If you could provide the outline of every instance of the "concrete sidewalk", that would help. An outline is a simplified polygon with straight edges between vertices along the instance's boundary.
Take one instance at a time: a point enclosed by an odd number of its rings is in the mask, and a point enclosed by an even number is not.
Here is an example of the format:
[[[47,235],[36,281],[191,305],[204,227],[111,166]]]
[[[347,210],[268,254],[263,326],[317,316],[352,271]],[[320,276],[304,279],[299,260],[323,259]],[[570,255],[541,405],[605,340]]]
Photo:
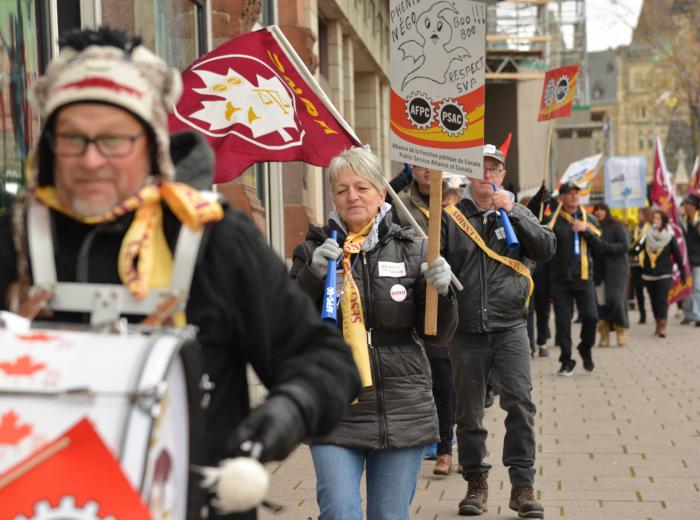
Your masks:
[[[700,328],[678,325],[678,318],[671,319],[666,340],[652,336],[654,324],[636,325],[638,314],[630,312],[631,326],[627,347],[595,348],[593,352],[596,368],[593,374],[585,374],[579,358],[573,377],[556,377],[558,349],[553,349],[550,358],[536,358],[533,362],[533,395],[537,408],[537,469],[536,494],[545,506],[545,518],[600,520],[694,520],[700,518]],[[286,519],[297,520],[317,519],[318,513],[315,497],[315,478],[308,447],[302,446],[286,462],[268,467],[273,474],[269,498],[285,507],[276,514],[261,509],[260,520]],[[466,491],[466,483],[456,474],[440,478],[432,475],[433,461],[424,461],[410,518],[420,520],[458,518],[457,508]],[[510,484],[500,460],[505,416],[497,403],[486,412],[492,468],[490,478],[489,512],[479,517],[485,520],[518,518],[508,507]]]

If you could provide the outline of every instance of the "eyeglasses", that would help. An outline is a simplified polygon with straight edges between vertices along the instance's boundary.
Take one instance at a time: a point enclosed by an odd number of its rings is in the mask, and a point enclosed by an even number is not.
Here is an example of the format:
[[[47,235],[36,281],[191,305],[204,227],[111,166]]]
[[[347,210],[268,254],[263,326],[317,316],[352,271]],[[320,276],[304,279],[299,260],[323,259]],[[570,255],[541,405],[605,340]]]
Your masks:
[[[50,135],[50,141],[53,152],[57,155],[71,157],[82,156],[86,151],[89,144],[94,144],[101,155],[106,158],[112,158],[125,157],[131,153],[135,142],[143,136],[144,132],[133,135],[103,135],[92,138],[79,134],[61,133]]]
[[[503,171],[503,168],[499,166],[497,167],[486,167],[485,165],[484,170],[484,176],[494,177],[495,176]]]

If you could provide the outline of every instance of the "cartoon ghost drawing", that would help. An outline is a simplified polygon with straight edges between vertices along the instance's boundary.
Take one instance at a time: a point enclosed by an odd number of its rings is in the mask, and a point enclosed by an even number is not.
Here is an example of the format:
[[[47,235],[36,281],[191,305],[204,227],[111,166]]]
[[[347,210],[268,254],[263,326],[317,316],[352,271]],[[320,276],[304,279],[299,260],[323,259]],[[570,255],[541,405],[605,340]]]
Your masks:
[[[460,14],[447,0],[435,4],[428,10],[422,13],[417,17],[415,26],[420,37],[423,41],[410,40],[403,43],[399,47],[403,54],[403,60],[412,60],[415,67],[404,77],[401,88],[403,91],[409,83],[417,79],[425,79],[441,84],[445,83],[447,73],[452,62],[456,60],[462,61],[472,57],[467,50],[462,47],[448,49],[453,33],[453,29],[447,18],[447,13]]]

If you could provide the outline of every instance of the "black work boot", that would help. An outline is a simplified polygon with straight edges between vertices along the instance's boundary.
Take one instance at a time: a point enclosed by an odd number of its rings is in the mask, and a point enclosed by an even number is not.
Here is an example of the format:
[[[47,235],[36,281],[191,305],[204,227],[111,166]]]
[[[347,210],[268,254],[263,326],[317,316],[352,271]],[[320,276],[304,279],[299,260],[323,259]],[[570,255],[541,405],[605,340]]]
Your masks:
[[[467,478],[468,484],[468,488],[466,496],[459,504],[458,514],[464,516],[473,516],[480,515],[487,511],[488,485],[487,474],[481,475],[472,475]]]
[[[544,518],[544,511],[543,507],[539,502],[535,500],[533,492],[533,487],[529,486],[521,486],[513,485],[512,487],[509,508],[518,512],[518,518]]]

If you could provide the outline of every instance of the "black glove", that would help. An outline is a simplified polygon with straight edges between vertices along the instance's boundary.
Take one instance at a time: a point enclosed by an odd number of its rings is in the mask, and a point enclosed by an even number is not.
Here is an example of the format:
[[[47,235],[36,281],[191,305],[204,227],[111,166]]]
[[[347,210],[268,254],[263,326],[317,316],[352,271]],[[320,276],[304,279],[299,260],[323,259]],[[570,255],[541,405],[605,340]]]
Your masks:
[[[243,454],[241,444],[246,441],[252,440],[261,443],[263,447],[260,459],[261,463],[273,460],[282,460],[287,457],[306,436],[306,425],[300,409],[294,401],[285,395],[279,394],[270,396],[264,403],[252,410],[248,416],[243,419],[237,429],[232,433],[227,442],[227,452],[233,457]]]
[[[540,215],[539,214],[540,206],[546,208],[550,204],[551,198],[551,194],[544,184],[542,185],[536,194],[532,197],[527,206],[530,211],[536,216]]]

